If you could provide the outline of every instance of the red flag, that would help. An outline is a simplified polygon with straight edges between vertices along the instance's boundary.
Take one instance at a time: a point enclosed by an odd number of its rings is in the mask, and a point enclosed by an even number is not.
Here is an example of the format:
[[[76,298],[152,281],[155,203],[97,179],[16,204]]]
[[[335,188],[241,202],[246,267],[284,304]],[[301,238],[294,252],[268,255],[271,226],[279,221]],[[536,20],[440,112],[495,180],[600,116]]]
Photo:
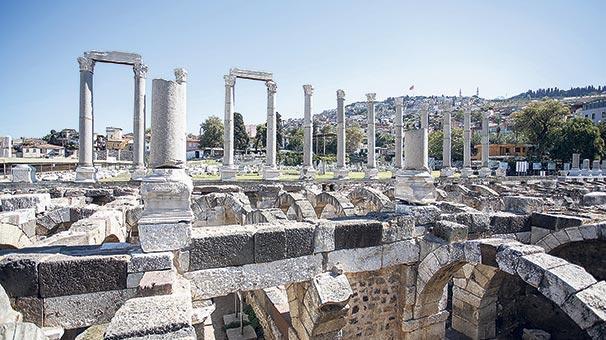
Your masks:
[[[410,91],[414,90],[414,85],[412,85],[409,89]]]

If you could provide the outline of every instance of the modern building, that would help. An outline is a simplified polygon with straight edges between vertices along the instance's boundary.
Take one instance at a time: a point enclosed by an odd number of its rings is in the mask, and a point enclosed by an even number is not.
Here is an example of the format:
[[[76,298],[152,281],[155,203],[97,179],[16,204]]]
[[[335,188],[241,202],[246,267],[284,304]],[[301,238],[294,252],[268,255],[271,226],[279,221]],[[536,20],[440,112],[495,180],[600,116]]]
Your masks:
[[[528,154],[532,149],[534,145],[528,144],[489,144],[489,156],[490,158],[502,160],[526,158]],[[472,156],[472,160],[481,160],[482,146],[483,145],[479,144],[474,146],[474,153]]]
[[[23,158],[40,158],[61,157],[65,157],[65,148],[61,146],[54,145],[48,144],[35,144],[33,145],[23,145],[21,153]]]
[[[0,136],[0,158],[8,158],[12,157],[12,149],[13,147],[12,142],[12,138],[9,136]]]
[[[606,100],[600,100],[584,104],[583,104],[582,108],[578,109],[575,113],[576,116],[590,119],[596,124],[606,120]]]

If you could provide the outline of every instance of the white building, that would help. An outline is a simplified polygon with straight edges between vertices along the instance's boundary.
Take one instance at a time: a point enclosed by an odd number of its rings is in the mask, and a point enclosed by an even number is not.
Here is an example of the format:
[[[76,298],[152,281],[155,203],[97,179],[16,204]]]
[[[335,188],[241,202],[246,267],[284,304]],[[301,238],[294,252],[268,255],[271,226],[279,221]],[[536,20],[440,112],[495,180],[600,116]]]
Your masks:
[[[63,147],[49,144],[41,144],[37,145],[27,145],[22,147],[22,158],[38,158],[61,157],[65,157],[65,150]]]
[[[0,136],[0,158],[8,158],[12,157],[12,138],[9,136]]]
[[[589,103],[584,104],[582,108],[578,109],[575,113],[576,116],[590,119],[596,124],[606,120],[606,100],[599,100],[601,101],[596,101]]]

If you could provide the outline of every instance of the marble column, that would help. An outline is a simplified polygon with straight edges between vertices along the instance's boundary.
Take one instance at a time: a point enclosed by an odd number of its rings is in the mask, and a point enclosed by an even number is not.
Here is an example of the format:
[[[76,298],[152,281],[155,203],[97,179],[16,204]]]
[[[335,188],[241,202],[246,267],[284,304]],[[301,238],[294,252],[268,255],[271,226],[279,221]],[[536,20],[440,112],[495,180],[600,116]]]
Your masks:
[[[420,127],[423,129],[428,129],[429,127],[429,118],[428,109],[426,108],[427,109],[422,109],[420,115]]]
[[[588,159],[583,159],[581,170],[581,176],[589,176],[591,175],[590,166],[590,160]]]
[[[186,151],[186,95],[187,73],[183,68],[175,69],[175,81],[160,79],[154,79],[152,83],[152,108],[151,121],[152,135],[150,147],[150,163],[153,169],[151,175],[143,178],[140,192],[144,203],[144,209],[138,224],[140,246],[144,252],[157,252],[181,249],[189,245],[191,238],[191,223],[193,215],[190,205],[190,200],[193,187],[193,182],[185,171]]]
[[[347,179],[349,172],[346,166],[346,138],[345,115],[344,106],[345,92],[340,89],[336,91],[337,97],[337,163],[337,167],[334,171],[334,177],[337,179]]]
[[[134,170],[132,176],[133,179],[139,179],[145,176],[145,122],[146,96],[145,92],[146,84],[146,78],[148,70],[147,66],[143,64],[136,64],[133,66],[134,74],[134,105],[133,128],[134,141],[133,150],[133,164]]]
[[[600,164],[601,162],[601,160],[593,160],[592,165],[592,170],[591,172],[592,176],[600,177],[602,176],[602,172]]]
[[[426,204],[436,200],[436,192],[432,177],[428,165],[428,129],[420,129],[405,131],[404,156],[404,169],[397,173],[395,182],[394,195],[397,200],[404,203],[403,205],[412,204]],[[403,207],[401,203],[396,203],[396,212],[402,212]]]
[[[90,58],[82,56],[77,59],[80,67],[80,93],[79,116],[79,164],[76,173],[75,182],[96,182],[96,171],[93,165],[93,86],[93,76],[95,61]]]
[[[461,177],[470,177],[473,173],[471,166],[471,114],[470,110],[464,110],[464,119],[463,144],[464,142],[463,149],[463,167],[461,170]]]
[[[277,157],[277,144],[276,140],[277,134],[277,127],[275,107],[275,97],[277,86],[275,82],[271,81],[266,81],[267,91],[267,126],[266,133],[267,131],[266,142],[266,165],[263,172],[263,179],[268,180],[275,180],[279,179],[280,173],[277,167],[276,159]]]
[[[221,170],[220,169],[222,181],[236,181],[237,168],[234,164],[234,88],[236,80],[236,77],[232,75],[224,75],[225,85],[225,94],[224,117],[224,147],[223,164]]]
[[[314,179],[315,170],[313,166],[313,129],[312,106],[312,101],[313,89],[312,85],[303,85],[304,95],[304,119],[303,123],[304,135],[303,160],[303,165],[300,177],[302,179]]]
[[[404,102],[402,97],[396,97],[395,100],[395,164],[396,172],[403,169],[403,108]]]
[[[368,124],[367,129],[367,147],[368,151],[367,156],[367,169],[365,174],[365,178],[370,179],[376,179],[378,176],[378,170],[376,166],[376,154],[375,148],[376,144],[375,123],[375,109],[376,93],[366,93],[367,101],[367,120]]]
[[[491,171],[489,167],[489,112],[482,112],[482,130],[481,139],[482,147],[481,156],[482,166],[479,172],[479,177],[487,177],[491,175]]]
[[[453,177],[455,170],[452,166],[452,162],[451,161],[452,157],[451,152],[452,148],[451,133],[451,111],[444,111],[443,124],[443,165],[441,171],[441,176],[446,177]]]
[[[578,153],[573,153],[572,156],[572,161],[571,168],[568,174],[570,176],[578,176],[581,174],[580,167],[580,154]]]

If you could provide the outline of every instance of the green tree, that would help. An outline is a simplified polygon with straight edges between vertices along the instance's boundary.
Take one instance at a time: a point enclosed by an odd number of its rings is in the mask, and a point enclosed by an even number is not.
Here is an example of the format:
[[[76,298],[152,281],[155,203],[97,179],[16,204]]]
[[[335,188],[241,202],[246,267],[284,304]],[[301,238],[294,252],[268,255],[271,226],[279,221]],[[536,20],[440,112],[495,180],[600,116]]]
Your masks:
[[[379,147],[385,147],[394,146],[395,144],[395,135],[393,134],[388,133],[376,132],[376,138],[375,136],[376,142],[376,146]]]
[[[444,135],[442,130],[434,130],[429,134],[428,141],[429,156],[439,160],[443,159],[443,137]],[[463,137],[463,129],[459,128],[453,128],[451,132],[451,155],[452,161],[463,161],[463,152],[464,148]]]
[[[266,124],[258,124],[256,127],[256,133],[254,141],[254,146],[256,151],[257,151],[261,148],[262,149],[266,147],[266,137],[267,131]]]
[[[288,138],[288,146],[287,144],[285,149],[299,152],[303,152],[304,142],[304,132],[303,128],[294,128],[290,130],[289,130],[287,134]]]
[[[250,141],[249,137],[246,131],[246,128],[244,124],[243,117],[240,113],[234,111],[234,146],[236,150],[247,151]]]
[[[224,128],[223,123],[221,119],[215,116],[210,116],[205,122],[201,124],[201,128],[202,132],[200,140],[200,147],[204,148],[209,147],[207,148],[222,147],[223,145],[223,138]]]
[[[513,114],[513,128],[515,132],[521,135],[530,143],[536,146],[535,149],[536,156],[543,158],[545,154],[553,145],[554,133],[558,127],[562,125],[566,116],[570,113],[569,108],[557,100],[547,100],[538,102],[533,102],[520,111]]]
[[[552,152],[552,157],[563,161],[571,159],[573,153],[581,153],[581,159],[587,158],[592,159],[604,156],[604,141],[600,134],[600,130],[590,119],[584,118],[572,118],[563,123],[561,127],[556,130],[554,134],[554,146]]]
[[[355,152],[359,148],[363,141],[365,136],[364,131],[356,123],[350,127],[346,127],[346,153],[351,154]]]

